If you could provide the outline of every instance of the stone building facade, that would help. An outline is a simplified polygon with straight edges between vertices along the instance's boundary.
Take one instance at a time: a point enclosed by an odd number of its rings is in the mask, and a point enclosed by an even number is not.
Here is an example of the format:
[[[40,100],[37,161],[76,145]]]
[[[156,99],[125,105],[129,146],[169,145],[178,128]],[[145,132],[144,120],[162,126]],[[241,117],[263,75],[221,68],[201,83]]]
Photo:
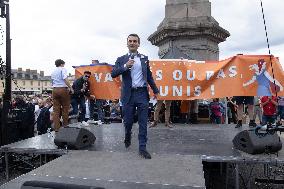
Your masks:
[[[43,71],[38,72],[37,70],[33,70],[29,69],[24,70],[21,68],[17,68],[19,69],[12,69],[12,93],[15,94],[21,94],[21,92],[25,93],[26,94],[35,94],[50,93],[52,89],[51,86],[51,77],[49,76],[45,76]]]
[[[12,69],[12,94],[25,94],[29,95],[36,94],[48,94],[52,92],[51,76],[46,76],[44,75],[44,71],[40,71],[29,69],[24,70],[21,68],[17,68],[19,69]],[[4,91],[4,85],[5,81],[3,77],[2,79],[2,83],[0,85],[0,93],[2,94]],[[75,79],[75,77],[70,74],[68,78],[71,84],[72,84]]]

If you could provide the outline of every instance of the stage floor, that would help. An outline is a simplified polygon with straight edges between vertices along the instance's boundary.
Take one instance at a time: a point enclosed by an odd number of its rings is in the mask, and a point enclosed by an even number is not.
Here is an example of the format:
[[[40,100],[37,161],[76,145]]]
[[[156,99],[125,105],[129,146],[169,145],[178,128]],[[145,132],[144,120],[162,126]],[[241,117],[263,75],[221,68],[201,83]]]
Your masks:
[[[24,181],[29,180],[40,180],[53,181],[58,180],[65,183],[97,186],[108,188],[119,188],[121,187],[116,187],[118,183],[123,188],[131,189],[136,188],[180,188],[190,187],[199,188],[204,188],[204,183],[201,160],[199,156],[189,155],[182,156],[172,155],[154,155],[152,160],[147,160],[141,159],[135,152],[114,152],[92,151],[73,151],[51,162],[46,164],[35,170],[19,178],[12,181],[2,188],[19,188]]]
[[[22,141],[4,146],[0,150],[8,152],[16,152],[21,153],[29,151],[31,153],[40,153],[44,154],[44,150],[50,153],[66,154],[36,169],[29,173],[11,181],[0,188],[20,188],[23,182],[29,180],[55,181],[76,184],[98,186],[108,188],[142,189],[147,188],[156,188],[160,189],[177,188],[205,188],[205,184],[202,161],[234,161],[246,159],[256,160],[261,159],[265,161],[269,156],[271,161],[271,155],[260,155],[254,156],[243,153],[233,149],[232,140],[237,133],[243,129],[247,129],[247,125],[240,129],[235,129],[233,125],[219,125],[205,124],[191,125],[179,124],[171,129],[167,128],[162,124],[155,128],[148,129],[148,150],[152,155],[152,160],[145,160],[138,156],[138,128],[136,124],[133,128],[132,146],[128,149],[125,149],[123,141],[124,137],[124,129],[121,123],[105,125],[85,127],[94,133],[97,139],[94,145],[84,150],[72,151],[60,150],[53,144],[53,136],[44,135],[38,136]],[[282,149],[277,158],[280,161],[284,161],[284,153]],[[78,126],[76,123],[71,126]]]

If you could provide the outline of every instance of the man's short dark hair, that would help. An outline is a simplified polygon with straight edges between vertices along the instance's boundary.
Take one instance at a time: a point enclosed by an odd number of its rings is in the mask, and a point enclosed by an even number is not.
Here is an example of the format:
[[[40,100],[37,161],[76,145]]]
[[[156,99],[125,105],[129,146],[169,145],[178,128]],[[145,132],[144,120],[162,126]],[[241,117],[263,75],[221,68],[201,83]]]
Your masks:
[[[58,67],[62,65],[62,64],[66,64],[65,63],[63,60],[59,59],[58,58],[55,62],[56,67]]]
[[[138,42],[140,45],[140,36],[139,38],[138,34],[136,34],[132,33],[134,34],[129,34],[127,38],[127,40],[128,42],[128,38],[131,36],[136,37],[138,38]]]
[[[84,71],[84,74],[88,74],[91,75],[91,72],[89,71]]]

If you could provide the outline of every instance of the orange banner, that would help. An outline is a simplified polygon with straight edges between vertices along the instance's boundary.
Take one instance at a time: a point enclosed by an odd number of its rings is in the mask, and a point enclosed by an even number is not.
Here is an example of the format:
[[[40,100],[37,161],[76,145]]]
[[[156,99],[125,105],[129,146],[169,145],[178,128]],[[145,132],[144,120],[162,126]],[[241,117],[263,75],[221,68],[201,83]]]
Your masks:
[[[220,61],[199,61],[182,59],[158,60],[151,60],[150,64],[154,80],[160,91],[159,99],[172,100],[185,100],[198,99],[219,98],[233,96],[266,96],[275,95],[276,90],[279,96],[284,96],[283,85],[284,87],[284,72],[277,58],[266,55],[239,55]],[[76,77],[80,76],[87,70],[92,72],[92,77],[90,78],[91,86],[91,93],[95,95],[98,99],[116,99],[120,98],[120,90],[121,78],[112,79],[111,75],[112,65],[106,64],[92,64],[92,65],[76,67]]]

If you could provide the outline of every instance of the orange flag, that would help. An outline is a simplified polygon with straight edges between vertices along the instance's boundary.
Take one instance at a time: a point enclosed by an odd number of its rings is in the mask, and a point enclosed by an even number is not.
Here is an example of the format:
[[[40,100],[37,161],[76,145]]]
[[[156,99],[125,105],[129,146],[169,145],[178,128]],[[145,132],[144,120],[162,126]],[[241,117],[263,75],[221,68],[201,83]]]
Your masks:
[[[268,55],[239,55],[220,61],[199,61],[182,59],[156,60],[149,61],[154,80],[160,91],[159,99],[172,100],[187,100],[196,99],[219,98],[233,96],[266,96],[275,95],[276,91],[278,96],[284,96],[283,85],[284,87],[284,72],[279,62],[279,59]],[[120,98],[120,94],[121,78],[111,78],[112,65],[106,64],[93,64],[86,66],[80,66],[75,68],[75,73],[76,77],[81,76],[86,70],[91,71],[92,75],[90,79],[91,85],[91,93],[95,95],[97,99],[116,99]]]

